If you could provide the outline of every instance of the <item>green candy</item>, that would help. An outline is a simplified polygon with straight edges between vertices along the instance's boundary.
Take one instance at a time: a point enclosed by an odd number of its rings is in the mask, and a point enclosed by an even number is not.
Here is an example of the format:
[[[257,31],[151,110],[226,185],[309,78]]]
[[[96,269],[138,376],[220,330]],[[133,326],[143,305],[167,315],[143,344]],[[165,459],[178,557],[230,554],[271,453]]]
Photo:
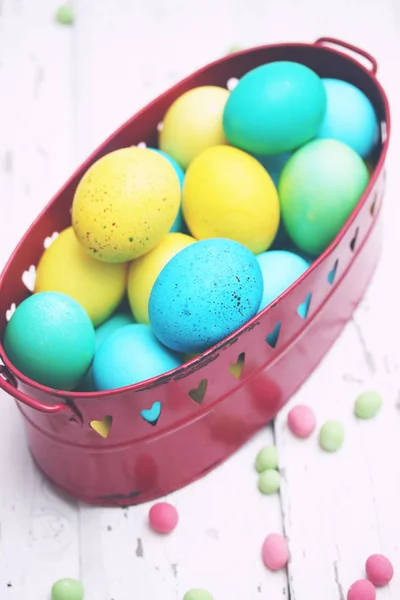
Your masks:
[[[78,581],[70,578],[65,578],[57,581],[53,586],[51,592],[51,596],[52,600],[83,600],[84,596],[84,592],[82,584]]]
[[[261,449],[258,453],[256,459],[255,468],[258,473],[271,469],[277,469],[278,465],[278,452],[276,447],[272,445],[273,446],[267,446]]]
[[[69,25],[73,24],[74,20],[74,11],[72,5],[68,4],[64,4],[59,7],[57,11],[55,16],[56,20],[59,24],[65,25]]]
[[[345,431],[343,425],[339,421],[335,420],[327,420],[321,428],[319,434],[319,443],[322,449],[328,452],[334,452],[338,450],[342,445],[344,441],[345,437]]]
[[[370,419],[376,416],[380,409],[382,405],[382,396],[376,391],[366,391],[358,396],[355,401],[355,405],[354,408],[356,416],[361,419]]]
[[[203,589],[192,589],[187,592],[184,596],[183,600],[213,600],[213,598],[211,594],[207,591]]]
[[[281,478],[279,472],[274,469],[269,469],[264,471],[259,475],[258,486],[260,491],[264,494],[270,495],[279,491],[280,487]]]
[[[243,47],[239,45],[233,44],[228,50],[228,54],[235,53],[244,50],[244,47]]]

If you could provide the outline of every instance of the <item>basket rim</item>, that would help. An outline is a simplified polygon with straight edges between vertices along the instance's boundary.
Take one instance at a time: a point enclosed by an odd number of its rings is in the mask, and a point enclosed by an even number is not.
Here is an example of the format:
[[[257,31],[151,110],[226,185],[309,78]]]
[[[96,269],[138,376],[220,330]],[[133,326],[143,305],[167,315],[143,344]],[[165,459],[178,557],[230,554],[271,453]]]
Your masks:
[[[296,281],[271,303],[240,327],[216,344],[184,364],[160,375],[128,386],[105,391],[85,392],[59,390],[40,384],[19,371],[9,360],[0,339],[0,360],[13,376],[26,385],[49,396],[65,400],[97,400],[118,394],[136,392],[154,387],[157,382],[161,383],[186,370],[190,372],[194,366],[203,362],[208,363],[207,359],[232,343],[234,339],[253,327],[279,304],[316,269],[330,256],[349,231],[383,171],[390,140],[391,128],[390,106],[386,93],[374,72],[350,55],[336,48],[317,43],[297,42],[285,42],[256,46],[224,56],[203,66],[177,82],[144,106],[106,138],[77,168],[36,217],[16,246],[0,274],[0,292],[5,277],[13,262],[22,244],[42,217],[71,184],[79,172],[83,174],[108,144],[153,106],[183,84],[204,73],[210,68],[228,62],[237,56],[244,56],[264,50],[276,48],[312,48],[320,52],[338,55],[357,66],[361,70],[372,80],[380,95],[384,109],[386,129],[386,138],[382,144],[379,158],[367,186],[345,224],[331,243]]]

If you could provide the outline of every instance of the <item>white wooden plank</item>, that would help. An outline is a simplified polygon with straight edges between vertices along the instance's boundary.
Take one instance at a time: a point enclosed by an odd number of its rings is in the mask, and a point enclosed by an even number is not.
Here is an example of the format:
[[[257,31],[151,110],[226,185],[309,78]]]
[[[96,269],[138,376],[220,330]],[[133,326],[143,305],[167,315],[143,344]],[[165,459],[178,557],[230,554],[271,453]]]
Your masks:
[[[34,218],[71,171],[73,163],[72,148],[71,33],[53,23],[53,14],[57,4],[50,0],[38,2],[3,0],[0,12],[0,86],[2,101],[0,117],[0,264],[1,268],[16,243]],[[48,598],[52,583],[61,576],[79,577],[79,543],[77,521],[78,513],[76,504],[59,496],[43,479],[34,465],[27,449],[20,416],[11,398],[0,392],[2,431],[0,439],[0,476],[3,483],[0,492],[0,596],[8,599]]]

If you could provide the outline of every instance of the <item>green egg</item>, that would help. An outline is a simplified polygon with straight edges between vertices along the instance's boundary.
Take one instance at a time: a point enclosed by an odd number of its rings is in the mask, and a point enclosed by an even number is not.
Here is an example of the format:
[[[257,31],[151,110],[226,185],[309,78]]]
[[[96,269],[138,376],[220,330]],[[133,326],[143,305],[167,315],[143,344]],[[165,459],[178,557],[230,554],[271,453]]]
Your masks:
[[[187,592],[184,596],[183,600],[213,600],[213,596],[207,591],[203,589],[197,588],[196,589],[192,589]]]
[[[326,108],[326,92],[321,79],[314,71],[302,64],[290,61],[276,61],[253,69],[243,76],[228,97],[223,116],[223,126],[226,138],[230,144],[253,154],[270,155],[283,153],[297,148],[315,137],[322,123]]]
[[[54,584],[51,591],[51,600],[83,600],[84,596],[84,591],[82,585],[79,581],[68,578],[64,578],[66,579],[61,579]]]
[[[95,333],[91,320],[80,304],[67,295],[56,292],[42,292],[30,296],[19,305],[9,321],[5,333],[3,343],[6,354],[13,365],[26,376],[43,385],[60,390],[71,390],[75,388],[91,364],[95,348]]]
[[[299,249],[313,256],[317,256],[325,250],[334,239],[346,222],[360,199],[368,183],[369,177],[366,165],[356,152],[344,143],[334,140],[329,139],[310,142],[294,153],[284,167],[279,182],[279,194],[281,205],[281,212],[284,225],[290,237]]]

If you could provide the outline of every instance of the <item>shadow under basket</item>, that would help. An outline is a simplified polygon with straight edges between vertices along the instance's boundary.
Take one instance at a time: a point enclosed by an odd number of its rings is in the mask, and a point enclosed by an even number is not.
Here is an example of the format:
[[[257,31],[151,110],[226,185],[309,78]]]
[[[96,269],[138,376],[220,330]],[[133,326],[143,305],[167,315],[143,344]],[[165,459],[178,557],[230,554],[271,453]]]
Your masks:
[[[194,481],[221,463],[271,420],[316,367],[340,333],[362,297],[377,264],[381,243],[381,207],[385,182],[384,164],[389,139],[390,121],[388,100],[376,78],[377,62],[365,52],[340,41],[324,38],[313,44],[293,43],[258,47],[224,57],[183,80],[140,111],[104,142],[77,171],[38,217],[17,247],[0,277],[0,340],[12,310],[29,295],[29,280],[41,255],[56,233],[71,225],[70,209],[77,184],[89,166],[106,153],[142,142],[154,147],[157,142],[157,131],[168,108],[175,99],[191,88],[204,85],[232,86],[235,80],[259,65],[278,60],[297,61],[315,70],[320,76],[343,79],[359,87],[372,102],[381,124],[381,139],[374,160],[375,167],[369,185],[345,226],[331,245],[311,266],[306,273],[271,305],[265,309],[239,330],[199,357],[163,376],[119,390],[91,394],[56,391],[37,384],[17,371],[9,361],[0,344],[0,387],[14,397],[22,414],[31,452],[38,466],[53,483],[72,496],[92,504],[107,505],[128,505],[155,499]]]

